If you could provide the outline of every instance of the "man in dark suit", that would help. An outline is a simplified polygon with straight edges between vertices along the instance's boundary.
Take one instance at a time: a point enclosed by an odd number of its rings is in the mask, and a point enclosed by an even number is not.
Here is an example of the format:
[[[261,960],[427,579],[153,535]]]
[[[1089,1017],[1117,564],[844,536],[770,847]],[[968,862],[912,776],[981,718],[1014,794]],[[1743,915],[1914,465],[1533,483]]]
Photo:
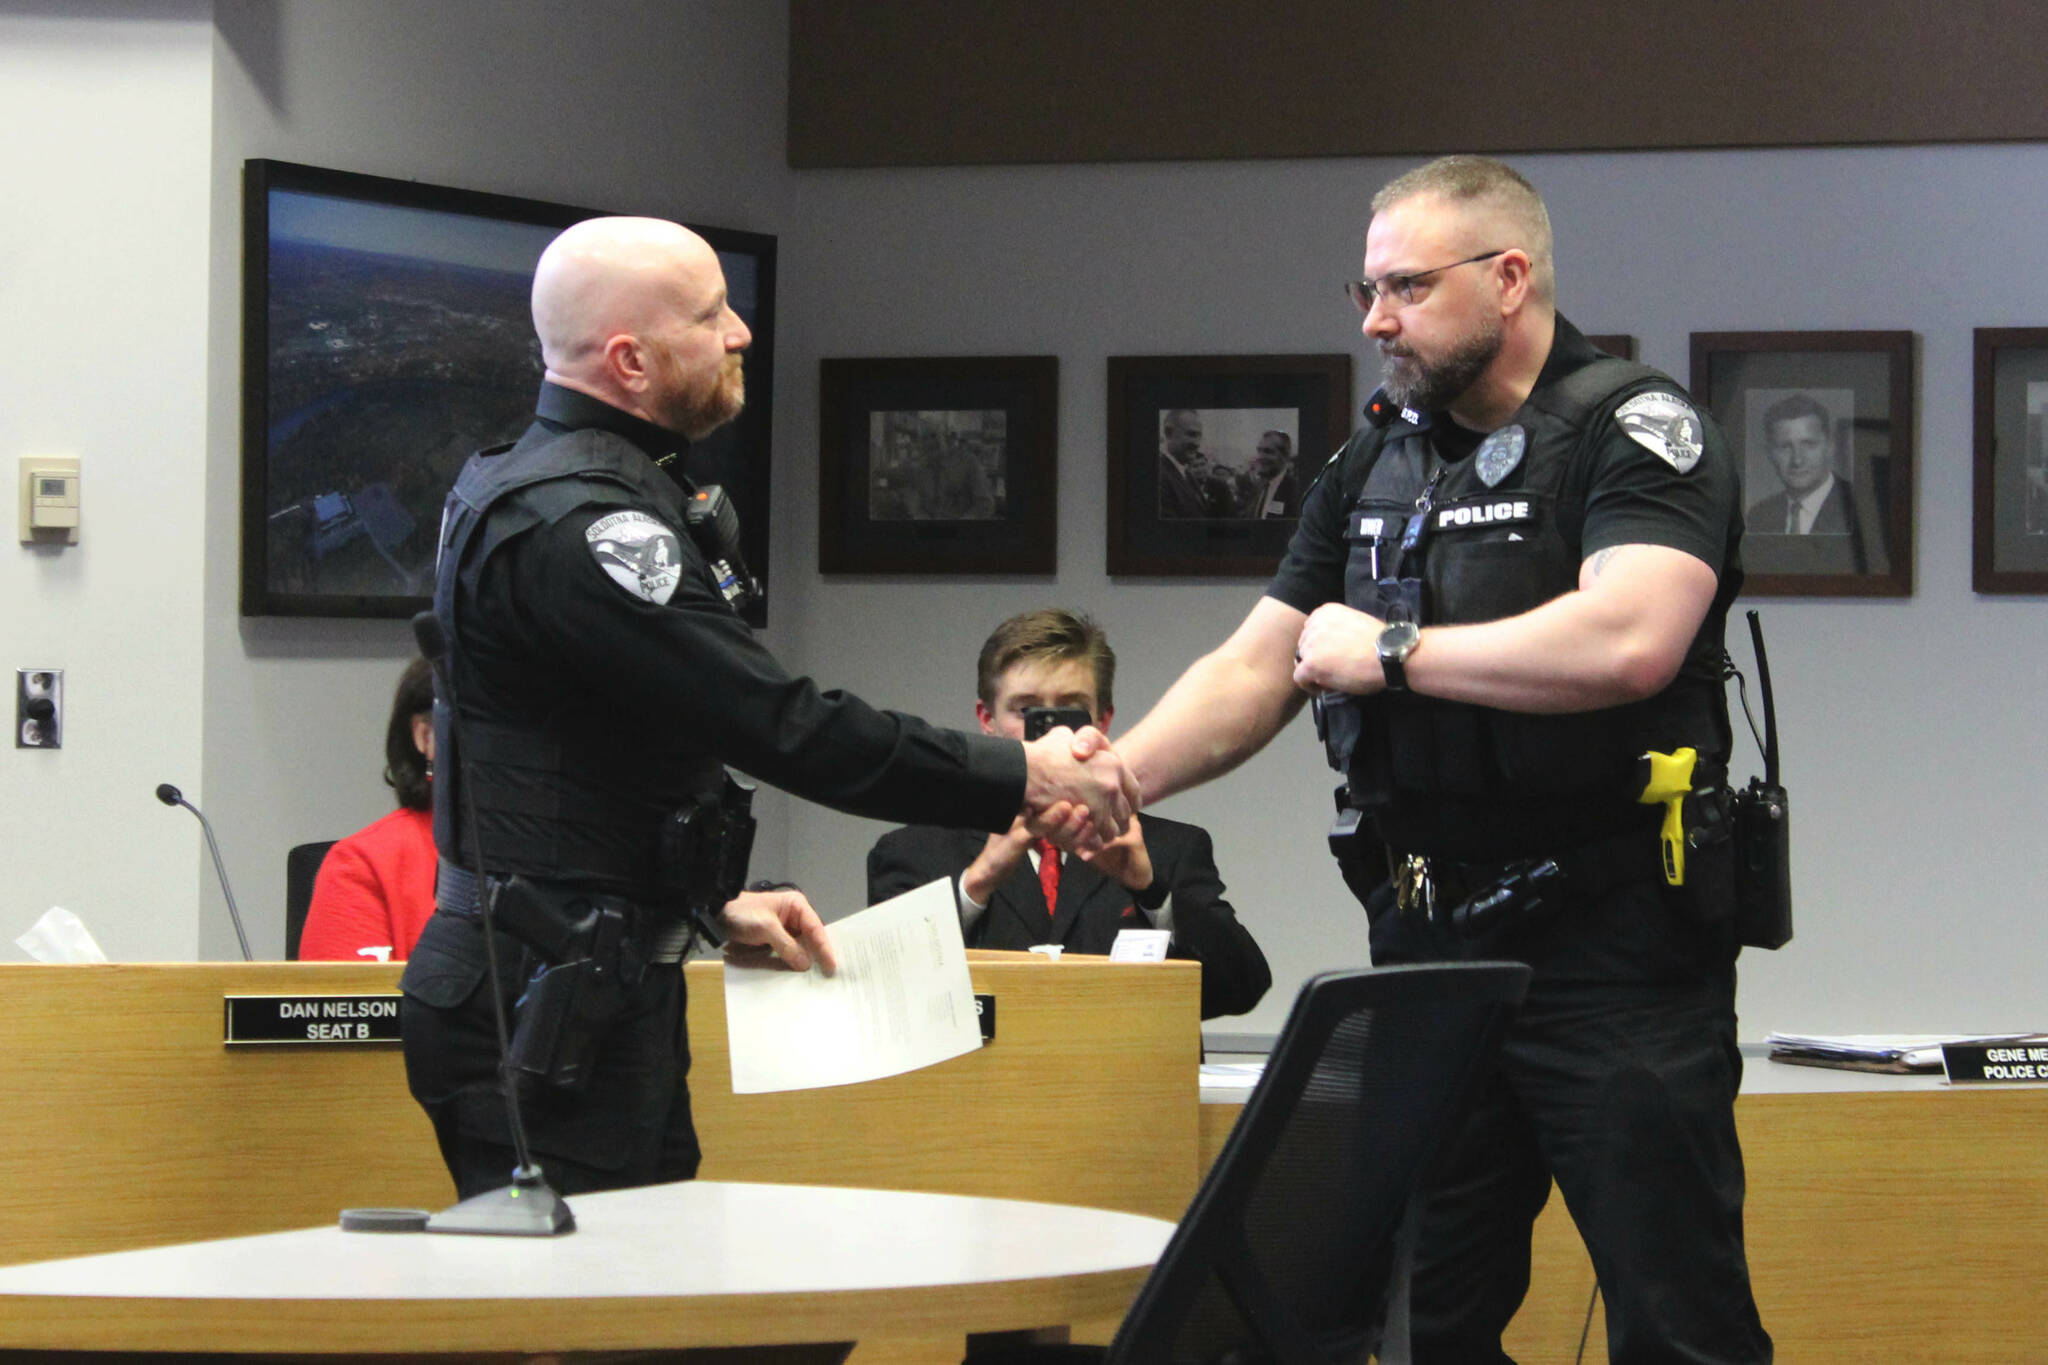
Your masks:
[[[1765,412],[1762,424],[1767,452],[1784,490],[1750,505],[1745,518],[1746,529],[1755,534],[1836,535],[1850,534],[1855,524],[1851,485],[1836,475],[1830,417],[1825,408],[1807,393],[1795,393],[1775,401]]]
[[[873,903],[940,878],[953,878],[967,946],[1010,950],[1055,943],[1078,953],[1107,954],[1121,929],[1165,928],[1172,934],[1169,956],[1202,962],[1201,1017],[1247,1012],[1264,996],[1272,978],[1263,954],[1225,898],[1210,838],[1203,829],[1148,813],[1122,836],[1090,856],[1063,855],[1034,839],[1020,821],[1001,834],[924,825],[901,828],[881,837],[868,856],[868,895]],[[992,633],[979,655],[976,712],[984,733],[1022,738],[1025,709],[1038,706],[1083,708],[1106,733],[1111,720],[1115,655],[1093,620],[1058,608],[1013,616]]]
[[[1750,534],[1827,537],[1826,545],[1846,549],[1846,570],[1858,573],[1867,572],[1870,558],[1856,510],[1853,484],[1836,473],[1837,460],[1831,420],[1826,408],[1808,393],[1792,393],[1772,403],[1764,413],[1762,424],[1768,456],[1784,490],[1750,505],[1745,514],[1745,528]],[[1818,542],[1807,542],[1819,550],[1824,546]]]
[[[1253,459],[1246,493],[1239,503],[1238,517],[1252,519],[1298,517],[1300,508],[1299,490],[1293,467],[1292,437],[1284,431],[1270,430],[1260,436]]]
[[[1173,409],[1162,412],[1161,441],[1158,462],[1158,515],[1162,520],[1208,518],[1218,514],[1201,486],[1206,476],[1208,457],[1201,447],[1203,428],[1199,413],[1190,409]]]

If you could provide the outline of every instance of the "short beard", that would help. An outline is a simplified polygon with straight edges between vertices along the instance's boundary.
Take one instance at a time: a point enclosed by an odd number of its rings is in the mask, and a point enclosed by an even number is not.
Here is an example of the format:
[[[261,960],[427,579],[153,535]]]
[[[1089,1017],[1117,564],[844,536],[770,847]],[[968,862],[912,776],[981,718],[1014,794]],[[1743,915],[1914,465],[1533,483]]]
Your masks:
[[[671,420],[662,424],[694,441],[701,440],[737,416],[745,405],[744,376],[741,358],[738,354],[727,355],[713,380],[697,393],[678,393],[671,407]]]
[[[1394,404],[1419,411],[1442,411],[1463,395],[1487,369],[1503,349],[1505,330],[1499,319],[1492,319],[1490,326],[1483,322],[1477,329],[1452,343],[1445,356],[1433,363],[1413,354],[1397,355],[1389,353],[1384,342],[1381,347],[1385,391]]]

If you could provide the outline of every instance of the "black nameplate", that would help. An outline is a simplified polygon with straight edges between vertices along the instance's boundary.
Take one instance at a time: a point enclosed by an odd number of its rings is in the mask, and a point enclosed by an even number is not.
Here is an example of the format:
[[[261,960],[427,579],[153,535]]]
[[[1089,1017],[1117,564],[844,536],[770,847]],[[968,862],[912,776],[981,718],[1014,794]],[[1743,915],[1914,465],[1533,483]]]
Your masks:
[[[995,1039],[996,1000],[993,994],[983,994],[977,993],[974,997],[977,1017],[983,1042],[988,1043]]]
[[[2048,1082],[2048,1042],[2011,1041],[1997,1043],[1943,1044],[1941,1048],[1944,1070],[1950,1082],[1960,1084],[1993,1083]]]
[[[1366,512],[1353,509],[1347,539],[1356,541],[1398,539],[1406,533],[1408,517],[1401,512],[1378,511]]]
[[[224,997],[224,1043],[228,1046],[286,1044],[329,1046],[398,1043],[400,1038],[398,993],[337,995],[233,995]]]

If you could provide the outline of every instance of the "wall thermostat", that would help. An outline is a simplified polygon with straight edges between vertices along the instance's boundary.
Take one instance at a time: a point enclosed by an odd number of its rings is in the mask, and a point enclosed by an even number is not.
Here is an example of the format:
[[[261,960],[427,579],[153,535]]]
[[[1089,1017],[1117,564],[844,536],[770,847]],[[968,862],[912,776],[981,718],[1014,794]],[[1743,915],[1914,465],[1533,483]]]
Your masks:
[[[20,462],[19,539],[24,543],[76,544],[79,538],[80,516],[80,462],[76,457],[22,456]]]

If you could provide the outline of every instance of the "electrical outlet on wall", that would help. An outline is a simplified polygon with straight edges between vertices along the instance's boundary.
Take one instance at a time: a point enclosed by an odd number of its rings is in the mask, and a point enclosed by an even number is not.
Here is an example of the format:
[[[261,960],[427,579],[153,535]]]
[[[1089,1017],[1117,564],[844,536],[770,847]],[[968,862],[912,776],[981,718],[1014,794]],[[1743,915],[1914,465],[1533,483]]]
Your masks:
[[[48,668],[21,668],[17,674],[16,743],[18,748],[56,749],[62,747],[63,711],[63,670]]]

